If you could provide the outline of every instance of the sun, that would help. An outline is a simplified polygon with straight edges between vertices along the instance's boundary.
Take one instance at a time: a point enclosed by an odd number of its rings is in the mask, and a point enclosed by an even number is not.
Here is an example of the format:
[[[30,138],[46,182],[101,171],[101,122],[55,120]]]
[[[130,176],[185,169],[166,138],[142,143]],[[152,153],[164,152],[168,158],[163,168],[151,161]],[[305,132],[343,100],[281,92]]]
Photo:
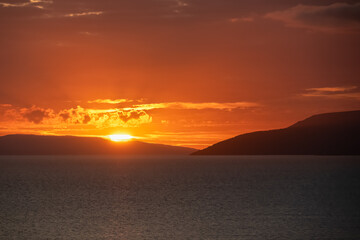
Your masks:
[[[128,141],[134,138],[133,136],[126,134],[112,134],[114,135],[109,135],[108,137],[111,141],[118,142]]]

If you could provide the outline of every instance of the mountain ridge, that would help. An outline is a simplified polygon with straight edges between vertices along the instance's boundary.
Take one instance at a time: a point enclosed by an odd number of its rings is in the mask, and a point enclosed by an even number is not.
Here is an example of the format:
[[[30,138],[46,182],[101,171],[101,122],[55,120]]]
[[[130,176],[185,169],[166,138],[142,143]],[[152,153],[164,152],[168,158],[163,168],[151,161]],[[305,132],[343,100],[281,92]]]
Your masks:
[[[103,138],[95,137],[60,136],[35,135],[13,134],[13,135],[0,136],[0,155],[187,155],[197,150],[196,149],[159,144],[147,143],[139,141],[133,140],[126,142],[112,142]]]
[[[202,150],[196,151],[191,155],[360,155],[360,111],[350,111],[346,112],[340,112],[317,114],[291,125],[287,128],[253,132],[239,135],[229,139],[222,141]]]

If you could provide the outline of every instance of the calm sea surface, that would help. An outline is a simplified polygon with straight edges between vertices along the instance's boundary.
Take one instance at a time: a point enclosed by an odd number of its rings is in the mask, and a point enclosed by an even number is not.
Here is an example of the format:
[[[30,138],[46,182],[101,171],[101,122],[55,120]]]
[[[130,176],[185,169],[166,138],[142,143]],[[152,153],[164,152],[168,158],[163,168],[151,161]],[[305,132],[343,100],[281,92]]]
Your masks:
[[[152,239],[156,240],[199,239],[239,240],[256,239],[360,239],[360,157],[272,156],[212,157],[83,157],[41,156],[10,157],[2,156],[0,160],[0,239],[116,239],[133,240]]]

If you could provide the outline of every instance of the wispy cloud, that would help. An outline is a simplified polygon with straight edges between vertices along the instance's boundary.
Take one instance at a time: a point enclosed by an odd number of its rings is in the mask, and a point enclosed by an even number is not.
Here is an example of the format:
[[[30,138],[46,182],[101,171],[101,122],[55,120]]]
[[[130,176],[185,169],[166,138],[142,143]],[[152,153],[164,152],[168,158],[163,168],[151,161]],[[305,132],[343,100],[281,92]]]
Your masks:
[[[42,9],[43,7],[44,9],[44,5],[48,4],[52,4],[54,2],[51,0],[30,0],[30,1],[19,3],[8,3],[0,2],[0,6],[5,7],[28,7],[28,6]]]
[[[229,110],[239,108],[247,108],[258,107],[259,105],[258,103],[250,102],[231,102],[227,103],[209,102],[202,102],[198,103],[190,102],[163,102],[161,103],[152,103],[136,104],[132,104],[128,107],[124,107],[123,110],[141,110],[164,109],[194,109],[201,110],[206,109]],[[91,100],[87,102],[89,103],[112,104],[128,103],[132,103],[136,102],[139,103],[145,101],[142,99],[138,100],[122,99],[97,99],[95,100]]]
[[[245,22],[253,22],[255,19],[252,17],[243,17],[239,18],[231,18],[227,20],[232,23]]]
[[[32,3],[29,2],[21,3],[6,3],[0,2],[0,6],[5,7],[23,7],[28,6]]]
[[[9,8],[16,8],[29,7],[34,8],[45,9],[48,5],[53,4],[53,0],[29,0],[29,1],[14,3],[0,2],[0,7]],[[49,12],[38,17],[43,18],[72,18],[79,17],[92,16],[96,16],[103,15],[105,11],[83,11],[70,13],[58,12],[54,11],[56,12],[51,13]],[[84,32],[87,33],[89,32]]]
[[[350,91],[358,88],[355,86],[348,86],[346,87],[330,87],[314,88],[310,88],[306,90],[308,91],[325,92],[329,93],[330,92],[341,92]]]
[[[78,33],[81,35],[90,36],[95,36],[100,35],[98,33],[94,32],[83,31]]]
[[[113,99],[115,100],[107,99],[98,99],[94,100],[88,101],[88,103],[101,103],[112,104],[127,103],[133,102],[133,100],[125,99]]]
[[[11,107],[13,105],[9,104],[0,104],[0,107]]]
[[[90,11],[88,12],[83,12],[73,13],[65,14],[64,17],[75,17],[90,16],[98,16],[103,14],[105,12],[101,11]]]
[[[182,0],[176,0],[176,5],[179,7],[186,7],[190,5],[186,2]]]
[[[345,3],[335,3],[323,6],[311,5],[299,5],[285,10],[272,12],[265,15],[265,18],[267,18],[284,22],[286,26],[292,27],[303,28],[315,31],[329,32],[333,33],[348,32],[360,32],[360,3],[351,4]]]
[[[307,93],[302,94],[302,96],[307,97],[316,97],[329,98],[333,98],[337,99],[342,98],[349,99],[347,98],[360,100],[360,92],[357,86],[343,86],[339,87],[332,87],[312,88],[306,89]]]
[[[207,102],[203,103],[181,102],[169,102],[165,103],[158,103],[144,104],[134,105],[133,107],[127,108],[123,108],[127,110],[133,109],[138,110],[166,109],[194,109],[198,110],[209,109],[226,110],[230,110],[240,108],[248,108],[257,107],[260,105],[259,104],[251,102],[243,102],[225,103]]]
[[[188,7],[189,5],[188,3],[182,0],[175,0],[175,5],[173,7],[173,12],[177,14],[181,13],[182,12],[184,8]]]

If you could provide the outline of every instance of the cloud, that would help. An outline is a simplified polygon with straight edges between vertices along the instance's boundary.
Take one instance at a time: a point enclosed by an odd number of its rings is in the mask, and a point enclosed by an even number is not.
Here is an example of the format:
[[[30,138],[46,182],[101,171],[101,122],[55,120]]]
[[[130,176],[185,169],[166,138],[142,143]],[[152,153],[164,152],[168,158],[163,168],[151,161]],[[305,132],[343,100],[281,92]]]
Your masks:
[[[23,114],[23,117],[29,121],[34,123],[38,124],[42,122],[44,118],[48,117],[48,114],[46,110],[40,109],[36,109],[34,110],[30,110]]]
[[[220,0],[203,1],[197,0],[134,0],[128,1],[108,0],[104,1],[94,0],[57,0],[46,13],[42,12],[35,12],[35,17],[44,19],[49,18],[64,18],[62,17],[72,18],[91,15],[94,16],[107,13],[102,24],[106,23],[107,27],[133,23],[149,25],[154,24],[166,24],[180,22],[188,24],[196,23],[226,21],[232,18],[237,18],[241,21],[250,21],[253,19],[246,17],[250,14],[269,12],[284,5],[283,1],[278,2],[271,4],[260,4],[256,1]],[[5,6],[29,6],[43,8],[49,1],[41,0],[0,0],[5,2]],[[7,17],[13,16],[11,12]]]
[[[230,23],[245,22],[253,22],[255,19],[252,17],[244,17],[240,18],[231,18],[228,20]]]
[[[76,1],[68,3],[60,1],[58,1],[54,4],[53,0],[31,0],[27,1],[19,2],[14,3],[0,2],[0,7],[7,8],[28,8],[21,13],[35,13],[30,17],[35,18],[45,19],[54,18],[72,18],[90,16],[96,16],[103,15],[105,11],[99,11],[95,10],[89,11],[83,11],[83,8],[75,7],[80,3]],[[33,8],[44,10],[52,10],[48,11],[34,12],[32,11]],[[53,5],[51,9],[48,8],[49,5]],[[9,15],[14,14],[10,11]],[[81,3],[80,5],[82,5],[85,3]]]
[[[152,122],[152,117],[144,111],[140,110],[107,109],[88,109],[77,106],[76,108],[64,109],[57,112],[52,109],[46,109],[33,106],[29,108],[17,108],[19,107],[0,105],[0,122],[9,122],[13,123],[30,122],[37,125],[44,125],[58,127],[67,127],[73,125],[91,125],[96,128],[119,127],[136,127],[143,124]]]
[[[58,115],[61,119],[61,121],[70,124],[89,124],[95,126],[96,128],[117,127],[135,127],[143,124],[152,122],[152,118],[145,111],[137,110],[108,109],[87,109],[77,106],[76,108],[66,109],[61,111]]]
[[[5,7],[23,7],[28,6],[33,3],[30,2],[20,3],[6,3],[0,2],[0,6]]]
[[[353,90],[357,88],[356,86],[350,86],[348,87],[329,87],[315,88],[311,88],[307,89],[308,91],[325,92],[331,93],[332,92],[343,92]]]
[[[307,97],[320,97],[324,98],[343,99],[353,99],[360,100],[360,92],[357,86],[346,86],[344,87],[332,87],[312,88],[306,89],[307,93],[302,94],[302,96]]]
[[[65,17],[75,17],[90,16],[98,16],[103,14],[105,12],[101,11],[91,11],[87,12],[83,12],[75,13],[71,13],[63,15]]]
[[[281,11],[270,12],[264,16],[267,18],[284,22],[286,26],[292,27],[303,28],[316,31],[336,33],[343,32],[360,32],[360,3],[353,4],[343,3],[333,3],[333,4],[324,6],[306,5],[300,5]]]
[[[93,32],[83,31],[78,33],[81,35],[90,36],[96,36],[100,34]]]
[[[0,104],[0,123],[8,129],[12,129],[17,132],[30,131],[47,131],[48,133],[56,131],[64,132],[85,131],[91,131],[108,129],[113,128],[135,128],[147,124],[152,123],[153,119],[149,112],[154,109],[163,109],[163,111],[172,109],[189,110],[203,110],[212,109],[222,111],[229,111],[235,109],[241,109],[258,107],[258,103],[244,102],[221,103],[211,102],[197,103],[187,102],[142,103],[140,105],[138,100],[117,99],[113,100],[105,99],[98,99],[88,102],[97,103],[108,103],[112,104],[121,103],[125,103],[129,107],[113,108],[87,108],[80,106],[58,110],[50,108],[42,108],[37,106],[23,107],[7,104]],[[179,116],[180,121],[183,116]],[[166,121],[161,123],[166,125]],[[136,104],[131,103],[136,101]]]
[[[123,110],[128,111],[132,110],[136,110],[145,111],[155,109],[192,109],[201,110],[206,109],[229,110],[239,108],[250,108],[260,106],[256,103],[252,102],[232,102],[228,103],[206,102],[201,103],[185,102],[165,102],[161,103],[156,103],[138,104],[134,104],[128,107],[124,107]],[[113,104],[138,102],[143,102],[143,99],[138,100],[120,99],[110,100],[112,99],[98,99],[94,100],[88,101],[88,103],[96,103]]]
[[[222,103],[210,102],[201,103],[183,102],[169,102],[165,103],[158,103],[144,104],[134,105],[133,107],[129,108],[123,108],[129,110],[131,109],[140,110],[165,109],[193,109],[200,110],[207,109],[228,110],[240,108],[249,108],[256,107],[260,106],[257,103],[247,102]]]
[[[27,2],[15,3],[8,3],[0,2],[0,6],[5,7],[33,7],[43,9],[45,4],[51,4],[54,2],[51,0],[31,0]]]
[[[175,5],[173,7],[173,12],[176,14],[180,14],[183,10],[185,8],[189,6],[189,4],[184,1],[180,0],[176,0],[175,3]]]
[[[94,100],[88,101],[88,103],[100,103],[113,104],[126,103],[133,102],[133,100],[125,99],[117,99],[113,100],[109,99],[98,99]]]
[[[9,104],[0,104],[0,107],[11,107],[13,105]]]
[[[143,116],[145,116],[148,114],[144,111],[129,111],[125,112],[123,111],[119,111],[118,114],[120,119],[126,123],[129,121],[131,121],[133,119],[139,119]]]

